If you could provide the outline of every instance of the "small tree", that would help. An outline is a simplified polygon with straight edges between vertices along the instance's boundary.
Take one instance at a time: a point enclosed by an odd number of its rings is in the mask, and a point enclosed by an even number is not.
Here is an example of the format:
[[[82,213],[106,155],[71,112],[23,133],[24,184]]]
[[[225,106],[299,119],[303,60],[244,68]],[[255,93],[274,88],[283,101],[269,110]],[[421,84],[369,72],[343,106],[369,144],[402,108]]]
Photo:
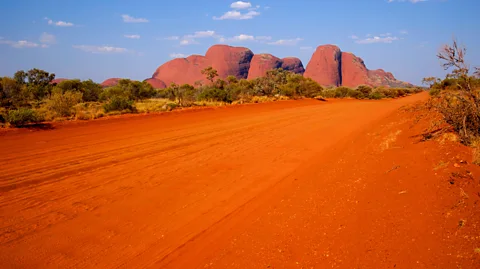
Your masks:
[[[237,77],[236,77],[232,75],[231,75],[226,78],[226,79],[229,85],[230,84],[234,84],[238,83],[238,81]]]
[[[58,92],[51,95],[47,100],[47,105],[50,110],[55,112],[55,115],[65,117],[70,116],[74,113],[73,108],[76,104],[80,103],[82,99],[82,93],[70,91],[66,91],[65,93]]]
[[[446,91],[440,95],[436,106],[443,115],[446,122],[452,125],[455,130],[459,133],[461,138],[464,143],[470,143],[474,137],[480,136],[480,108],[479,110],[480,100],[479,93],[474,84],[475,79],[469,75],[469,67],[465,60],[466,48],[459,46],[457,41],[454,39],[452,45],[445,45],[436,56],[443,61],[442,67],[446,70],[453,68],[449,77],[455,77],[445,79],[442,84],[450,80],[455,80],[455,91]]]
[[[465,60],[466,48],[462,46],[458,45],[458,41],[454,39],[452,45],[444,45],[440,51],[437,55],[438,58],[443,61],[442,65],[445,70],[449,70],[449,69],[453,68],[451,75],[457,78],[466,82],[464,90],[468,92],[472,92],[471,82],[471,78],[469,75],[469,67]]]
[[[202,70],[201,73],[206,76],[206,79],[213,83],[214,79],[218,76],[218,72],[210,66]]]
[[[55,74],[46,72],[46,71],[34,68],[26,72],[27,85],[29,91],[33,96],[36,100],[40,100],[46,96],[50,95],[51,91],[52,85],[50,85],[51,81],[55,78]],[[20,71],[16,73],[16,80],[21,82],[23,74]]]
[[[14,74],[14,80],[19,84],[25,84],[27,76],[27,74],[22,70],[18,71]]]
[[[442,81],[438,78],[434,77],[427,77],[422,79],[422,84],[429,86],[431,88],[436,84],[441,82]]]
[[[185,84],[177,88],[177,99],[180,106],[190,106],[194,103],[195,99],[195,88],[189,84]]]

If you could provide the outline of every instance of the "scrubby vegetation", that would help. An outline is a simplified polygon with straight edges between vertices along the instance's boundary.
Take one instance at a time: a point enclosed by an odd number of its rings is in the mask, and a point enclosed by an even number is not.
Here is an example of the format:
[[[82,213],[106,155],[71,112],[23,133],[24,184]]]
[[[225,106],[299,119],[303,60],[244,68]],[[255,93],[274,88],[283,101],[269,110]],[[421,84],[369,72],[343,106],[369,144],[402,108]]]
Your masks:
[[[216,70],[210,67],[201,72],[209,83],[203,84],[199,82],[194,85],[183,85],[171,84],[167,89],[153,89],[151,85],[145,82],[133,81],[126,79],[120,80],[117,85],[105,88],[93,81],[67,80],[57,83],[52,83],[56,75],[37,69],[16,72],[12,78],[4,77],[0,79],[0,123],[13,126],[20,126],[37,122],[68,119],[88,120],[110,115],[126,113],[145,113],[167,111],[182,107],[251,103],[303,98],[343,98],[372,99],[393,98],[400,97],[421,91],[415,88],[408,89],[374,88],[367,86],[359,86],[356,90],[345,87],[330,88],[326,89],[311,79],[281,69],[269,70],[265,76],[253,80],[239,79],[231,75],[225,79],[220,79]]]
[[[469,67],[465,59],[466,49],[458,44],[455,39],[451,45],[445,45],[436,57],[443,61],[443,66],[445,70],[451,70],[444,80],[432,77],[426,78],[422,81],[430,87],[430,95],[433,97],[430,102],[431,107],[441,113],[445,121],[452,126],[454,130],[458,133],[463,143],[469,145],[475,145],[479,144],[480,138],[480,82],[478,68],[476,68],[475,74],[471,76]]]

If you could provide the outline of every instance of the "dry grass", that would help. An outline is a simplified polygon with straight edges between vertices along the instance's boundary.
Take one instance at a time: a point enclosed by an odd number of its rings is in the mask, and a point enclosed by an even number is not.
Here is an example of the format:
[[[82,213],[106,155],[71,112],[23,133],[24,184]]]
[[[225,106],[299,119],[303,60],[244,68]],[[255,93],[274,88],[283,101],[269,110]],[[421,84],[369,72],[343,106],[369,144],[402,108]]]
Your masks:
[[[448,133],[443,133],[438,139],[438,140],[440,144],[445,144],[445,142],[459,142],[460,140],[457,134],[456,134],[452,132],[446,132]]]
[[[104,116],[105,115],[103,107],[101,103],[82,103],[75,106],[75,119],[78,120],[88,120],[100,118]]]
[[[471,147],[473,148],[473,154],[472,159],[473,157],[472,163],[477,164],[475,165],[480,165],[480,138],[478,137],[474,139],[473,139],[471,143]]]
[[[230,105],[230,104],[225,102],[211,101],[197,101],[193,103],[195,104],[193,105],[198,106],[208,106],[206,107],[215,106],[223,106]]]
[[[150,99],[140,102],[136,102],[135,105],[136,108],[139,113],[149,113],[158,112],[169,111],[171,101],[167,99]]]

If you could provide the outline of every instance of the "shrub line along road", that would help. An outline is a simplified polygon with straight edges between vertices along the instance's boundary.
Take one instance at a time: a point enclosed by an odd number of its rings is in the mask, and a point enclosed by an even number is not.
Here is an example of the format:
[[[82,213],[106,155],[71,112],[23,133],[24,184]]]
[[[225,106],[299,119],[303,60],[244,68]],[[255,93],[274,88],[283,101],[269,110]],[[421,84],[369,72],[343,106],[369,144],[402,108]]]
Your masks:
[[[401,99],[376,101],[335,100],[327,102],[312,100],[290,101],[137,117],[123,117],[116,119],[63,125],[54,130],[7,132],[0,136],[0,162],[4,164],[0,176],[0,263],[2,268],[160,268],[199,268],[220,266],[222,258],[235,268],[235,260],[228,260],[229,253],[221,251],[240,238],[247,229],[262,227],[270,234],[281,235],[285,230],[281,222],[271,226],[255,226],[257,221],[274,212],[277,204],[288,203],[292,195],[298,196],[306,179],[322,182],[322,177],[318,177],[319,169],[326,173],[334,171],[335,167],[325,167],[320,164],[337,157],[350,139],[369,129],[403,105],[426,99],[428,94],[422,93]],[[268,259],[268,252],[286,258],[285,267],[294,267],[293,254],[267,247],[274,238],[258,236],[254,243],[237,246],[236,249],[254,253],[265,253],[264,259]],[[311,201],[310,208],[338,202],[342,195],[324,192],[322,201]],[[252,256],[250,262],[261,268],[269,265]],[[325,233],[339,229],[333,225],[325,227]],[[297,227],[298,235],[310,232]],[[296,234],[292,234],[290,239],[295,240]]]

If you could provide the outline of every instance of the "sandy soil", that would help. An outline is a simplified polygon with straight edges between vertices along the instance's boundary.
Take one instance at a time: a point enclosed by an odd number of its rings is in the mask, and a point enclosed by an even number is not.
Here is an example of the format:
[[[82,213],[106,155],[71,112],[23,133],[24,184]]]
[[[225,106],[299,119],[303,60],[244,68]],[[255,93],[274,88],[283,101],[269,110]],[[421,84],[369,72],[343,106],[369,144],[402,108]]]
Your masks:
[[[479,268],[480,254],[474,251],[480,247],[477,186],[480,169],[470,164],[472,152],[456,143],[432,141],[422,142],[416,137],[425,127],[412,111],[398,110],[402,106],[428,99],[427,93],[405,98],[380,101],[337,100],[326,102],[311,100],[292,101],[135,117],[61,125],[52,130],[3,132],[0,138],[0,268],[350,268]]]

